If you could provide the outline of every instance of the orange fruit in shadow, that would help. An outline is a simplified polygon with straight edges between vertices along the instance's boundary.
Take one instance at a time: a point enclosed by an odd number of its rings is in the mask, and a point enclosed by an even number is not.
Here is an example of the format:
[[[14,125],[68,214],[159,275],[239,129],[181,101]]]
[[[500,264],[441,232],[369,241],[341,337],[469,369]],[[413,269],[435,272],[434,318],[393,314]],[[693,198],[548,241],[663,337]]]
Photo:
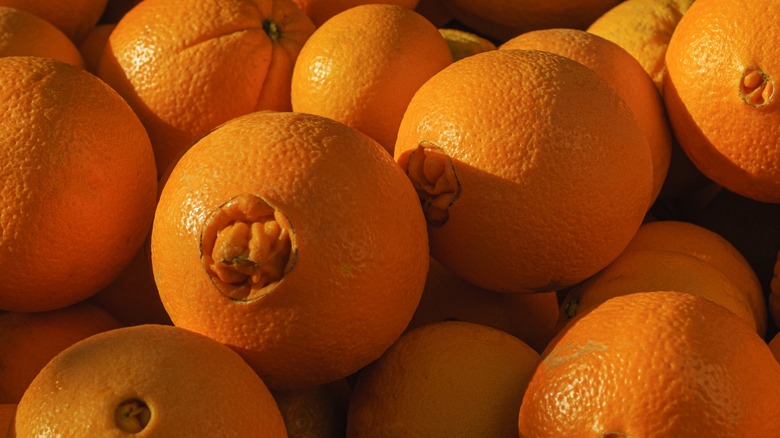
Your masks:
[[[98,75],[98,66],[109,37],[116,24],[111,24],[100,24],[93,28],[91,32],[85,37],[79,45],[78,48],[84,60],[85,68],[91,73]]]
[[[5,437],[13,437],[12,433],[12,427],[17,405],[14,403],[0,403],[0,436]]]
[[[431,22],[431,23],[440,28],[445,26],[453,20],[453,18],[450,13],[446,11],[440,0],[419,0],[414,10],[419,13]]]
[[[763,340],[747,325],[732,313],[711,301],[687,293],[656,291],[614,297],[581,315],[551,342],[529,383],[519,413],[520,437],[600,436],[609,437],[638,436],[770,436],[776,434],[780,407],[776,402],[776,395],[780,389],[780,366]]]
[[[99,21],[99,24],[115,24],[130,10],[144,0],[108,0],[104,10]]]
[[[108,285],[89,298],[90,302],[102,308],[126,325],[153,324],[172,324],[160,298],[155,282],[151,263],[150,248],[150,239],[148,238],[124,270]]]
[[[323,383],[348,376],[375,359],[404,331],[421,297],[428,265],[428,248],[425,221],[412,185],[380,144],[350,127],[320,116],[297,113],[258,112],[234,119],[205,136],[186,152],[173,169],[161,193],[151,237],[152,264],[161,299],[174,324],[207,335],[236,349],[272,389],[295,389]]]
[[[547,52],[506,49],[480,53],[451,64],[426,82],[413,97],[400,126],[394,157],[415,186],[426,214],[432,257],[470,283],[499,292],[547,292],[570,286],[592,275],[618,256],[636,232],[650,205],[652,190],[652,160],[646,139],[632,112],[611,86],[590,69],[570,59]]]
[[[520,339],[540,353],[555,334],[559,310],[557,295],[555,291],[526,294],[500,293],[484,289],[466,282],[431,257],[424,290],[419,304],[406,331],[428,324],[452,320],[456,320],[481,324],[504,331]]]
[[[559,329],[577,315],[601,304],[609,298],[632,293],[665,290],[690,293],[713,301],[730,310],[760,335],[764,335],[766,328],[765,307],[763,313],[754,312],[748,291],[735,284],[718,268],[696,256],[681,252],[662,250],[644,250],[639,249],[626,251],[600,272],[570,290],[563,301]]]
[[[15,312],[8,312],[0,314],[0,350],[0,403],[18,403],[27,387],[41,369],[57,354],[73,344],[94,334],[121,327],[123,325],[105,311],[94,305],[81,302],[65,308],[44,312],[29,313]]]
[[[417,5],[419,0],[355,0],[293,0],[300,9],[309,16],[314,24],[318,27],[334,16],[351,8],[367,4],[383,4],[400,6],[413,11]]]
[[[424,326],[406,333],[378,360],[362,371],[358,377],[349,406],[346,436],[350,438],[386,436],[444,437],[463,436],[507,437],[516,436],[517,415],[526,385],[540,359],[538,353],[518,339],[502,331],[478,324],[455,321],[448,321]]]
[[[498,43],[506,41],[520,34],[533,30],[551,28],[568,28],[585,29],[595,19],[620,2],[620,0],[561,0],[555,1],[535,0],[517,1],[495,0],[439,0],[442,5],[454,18],[479,34],[487,37]]]
[[[780,66],[775,46],[766,42],[780,40],[780,25],[757,26],[755,10],[760,10],[763,17],[780,15],[780,3],[770,0],[751,3],[751,8],[726,0],[701,0],[695,2],[680,20],[670,40],[665,59],[667,68],[664,83],[664,98],[674,133],[682,148],[704,175],[730,191],[761,202],[780,203],[780,148],[775,147],[780,141],[780,115],[774,78],[780,77]]]
[[[28,57],[6,57],[0,59],[0,109],[5,118],[0,130],[0,175],[3,183],[0,193],[0,289],[0,309],[20,311],[45,311],[67,306],[87,298],[108,284],[128,264],[148,233],[153,217],[157,190],[152,149],[143,126],[126,102],[104,83],[81,68],[48,58]]]
[[[56,27],[47,21],[29,12],[11,7],[0,6],[0,56],[38,56],[52,58],[81,67],[85,65],[84,61],[79,51],[72,41]]]
[[[671,128],[665,114],[663,101],[660,94],[643,68],[630,54],[615,43],[582,30],[557,28],[533,31],[522,34],[502,44],[501,49],[543,50],[567,57],[592,69],[611,85],[633,112],[648,141],[653,164],[653,190],[652,201],[657,198],[665,181],[671,157],[672,139]]]
[[[145,0],[126,13],[112,32],[98,68],[98,75],[121,94],[139,115],[149,133],[157,159],[158,175],[162,174],[180,153],[206,132],[235,117],[258,110],[290,110],[290,83],[294,62],[301,47],[314,29],[313,23],[289,0],[187,0],[183,1]]]
[[[439,31],[444,38],[448,45],[452,54],[453,62],[475,54],[496,49],[497,47],[491,41],[472,32],[453,28],[439,28]]]
[[[770,285],[769,303],[770,313],[776,326],[780,326],[780,252],[779,250],[773,270],[773,276]]]
[[[15,422],[15,430],[18,438],[44,435],[63,436],[126,436],[134,434],[150,436],[256,436],[260,430],[265,437],[286,437],[284,424],[276,403],[265,384],[235,352],[210,338],[177,327],[161,325],[141,325],[112,330],[92,336],[69,347],[49,362],[36,377],[18,405]]]
[[[297,112],[304,112],[328,117],[354,128],[373,138],[392,154],[399,126],[405,110],[413,95],[425,81],[452,62],[452,56],[446,42],[435,26],[413,10],[396,5],[371,4],[358,6],[337,14],[317,29],[305,43],[296,61],[292,77],[291,93],[292,109]]]
[[[777,361],[780,362],[780,333],[777,333],[772,337],[768,343],[768,347]]]
[[[59,29],[72,41],[77,45],[97,23],[107,4],[107,0],[72,0],[64,2],[47,0],[0,0],[0,6],[6,6],[27,11],[47,21]]]
[[[284,420],[289,438],[344,438],[346,431],[347,412],[352,389],[346,379],[339,379],[325,384],[293,390],[281,391],[271,390]]]
[[[727,239],[713,231],[690,222],[670,220],[643,223],[625,251],[644,250],[656,250],[680,252],[694,256],[706,262],[716,268],[732,283],[740,289],[749,303],[754,315],[759,333],[765,333],[767,324],[767,309],[762,287],[756,274],[747,260]]]
[[[665,55],[669,41],[676,27],[683,15],[695,0],[624,0],[616,5],[592,22],[587,29],[589,33],[602,37],[615,43],[631,54],[651,77],[659,92],[663,90],[663,80],[665,69]]]

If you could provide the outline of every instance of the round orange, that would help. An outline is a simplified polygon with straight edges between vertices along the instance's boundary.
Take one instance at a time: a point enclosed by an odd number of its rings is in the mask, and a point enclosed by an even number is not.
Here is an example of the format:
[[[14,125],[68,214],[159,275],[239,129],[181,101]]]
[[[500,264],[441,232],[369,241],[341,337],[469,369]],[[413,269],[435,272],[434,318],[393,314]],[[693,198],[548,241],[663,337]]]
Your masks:
[[[99,24],[83,39],[78,48],[84,60],[85,68],[91,73],[98,75],[98,66],[109,37],[116,25],[114,24]]]
[[[357,6],[368,4],[385,4],[401,6],[407,9],[414,10],[420,0],[293,0],[300,9],[310,17],[314,24],[318,27],[334,16],[342,12]]]
[[[634,57],[615,43],[582,30],[575,29],[555,28],[526,32],[502,44],[500,49],[544,50],[564,56],[591,68],[610,84],[631,109],[647,138],[653,163],[653,190],[652,201],[657,198],[665,181],[671,159],[672,143],[671,128],[667,119],[662,98],[651,79]]]
[[[359,130],[373,138],[392,154],[399,125],[408,104],[414,94],[425,81],[452,62],[452,56],[446,41],[434,26],[419,14],[402,6],[382,4],[368,4],[354,7],[338,14],[319,27],[305,43],[296,61],[292,76],[291,91],[292,110],[328,117]]]
[[[632,112],[611,86],[590,69],[573,60],[547,52],[506,49],[483,52],[455,62],[431,78],[414,94],[400,126],[394,157],[416,187],[427,219],[432,257],[464,279],[483,288],[500,292],[548,292],[575,284],[598,272],[624,249],[640,225],[650,205],[652,190],[652,159],[646,139]]]
[[[98,22],[109,0],[73,0],[63,1],[41,0],[0,0],[0,6],[6,6],[27,11],[41,18],[54,25],[76,44],[80,42]]]
[[[517,415],[526,385],[540,360],[539,354],[521,341],[505,332],[478,324],[456,321],[449,321],[427,325],[406,333],[378,360],[360,373],[349,406],[346,437],[480,437],[516,437]]]
[[[780,39],[780,25],[771,18],[780,14],[780,3],[770,0],[753,1],[750,8],[729,0],[697,0],[681,18],[670,40],[665,59],[664,99],[674,132],[682,148],[701,172],[716,183],[743,196],[763,202],[780,203],[780,148],[776,147],[780,140],[780,111],[774,78],[780,78],[780,53],[775,45],[766,43]],[[767,19],[766,26],[755,20],[760,17]],[[755,10],[763,11],[756,16]]]
[[[92,335],[121,327],[121,323],[99,307],[83,302],[65,308],[44,312],[29,313],[15,312],[0,313],[0,371],[0,403],[18,403],[30,383],[38,373],[55,355],[75,343]]]
[[[47,21],[29,12],[11,7],[0,6],[0,56],[38,56],[52,58],[81,67],[85,65],[84,59],[75,45],[62,31]]]
[[[144,436],[203,436],[242,437],[257,436],[259,430],[267,438],[287,437],[282,417],[272,396],[265,384],[234,351],[207,337],[177,327],[161,325],[143,325],[117,329],[95,335],[77,343],[60,353],[42,369],[19,402],[15,420],[16,438],[39,436],[77,436],[124,437],[133,435]]]
[[[679,292],[654,291],[615,297],[579,317],[552,341],[529,383],[519,413],[520,437],[600,436],[604,437],[673,436],[771,436],[776,434],[780,408],[776,401],[780,385],[780,366],[765,343],[748,325],[721,306],[701,297]]]
[[[158,175],[163,174],[179,155],[198,138],[220,124],[240,115],[264,109],[290,110],[290,82],[294,63],[301,46],[314,30],[313,23],[289,0],[144,0],[126,13],[111,34],[98,68],[98,75],[121,94],[139,115],[149,133],[157,160]]]
[[[234,119],[199,140],[177,163],[162,190],[152,232],[152,264],[161,299],[174,324],[207,335],[235,348],[273,389],[293,389],[323,383],[348,376],[375,359],[404,331],[421,297],[428,265],[428,246],[425,222],[416,194],[406,176],[378,143],[350,127],[320,116],[297,113],[258,112]]]
[[[0,227],[0,309],[22,311],[45,311],[67,306],[89,297],[108,284],[129,263],[148,233],[153,218],[157,189],[152,148],[142,124],[124,100],[95,76],[78,67],[48,58],[30,57],[0,57],[0,110],[4,116],[0,131]]]

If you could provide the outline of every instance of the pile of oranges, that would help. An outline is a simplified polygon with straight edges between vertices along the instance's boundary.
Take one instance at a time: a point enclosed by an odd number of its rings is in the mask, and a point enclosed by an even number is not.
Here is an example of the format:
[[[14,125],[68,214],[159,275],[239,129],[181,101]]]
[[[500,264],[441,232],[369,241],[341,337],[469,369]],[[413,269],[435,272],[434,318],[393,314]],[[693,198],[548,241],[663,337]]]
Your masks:
[[[780,110],[773,78],[779,77],[780,2],[757,0],[749,8],[731,0],[384,0],[25,0],[0,0],[0,287],[0,437],[497,437],[780,436],[780,129]]]

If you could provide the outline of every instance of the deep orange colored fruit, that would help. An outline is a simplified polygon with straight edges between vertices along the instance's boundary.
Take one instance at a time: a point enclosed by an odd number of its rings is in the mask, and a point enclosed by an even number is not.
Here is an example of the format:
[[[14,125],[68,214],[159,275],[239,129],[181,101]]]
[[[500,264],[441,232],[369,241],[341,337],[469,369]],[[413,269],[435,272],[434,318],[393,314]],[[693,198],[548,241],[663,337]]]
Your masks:
[[[453,18],[451,14],[445,10],[440,0],[419,0],[414,10],[422,15],[437,27],[441,28],[452,22]]]
[[[406,333],[378,360],[360,373],[350,401],[347,424],[347,437],[452,437],[457,436],[512,437],[517,435],[517,415],[527,382],[540,360],[539,354],[521,341],[505,332],[474,323],[448,321],[424,326]]]
[[[382,4],[369,4],[354,7],[338,14],[319,27],[305,43],[297,59],[292,78],[291,100],[293,110],[328,117],[354,128],[373,138],[392,154],[399,125],[407,106],[413,95],[425,81],[452,62],[452,55],[445,40],[435,27],[418,13],[402,6]]]
[[[580,316],[552,341],[528,385],[519,414],[520,437],[600,436],[607,437],[638,436],[776,436],[780,410],[775,398],[780,388],[780,366],[763,340],[744,322],[722,307],[708,300],[687,293],[655,291],[612,298]]]
[[[162,191],[152,232],[152,264],[160,296],[174,324],[209,336],[235,348],[273,389],[293,389],[323,383],[348,376],[375,359],[404,331],[421,297],[428,265],[428,249],[425,221],[412,185],[390,156],[374,140],[338,122],[311,114],[259,112],[233,119],[199,140],[175,165]]]
[[[84,61],[76,46],[63,32],[47,21],[27,11],[10,7],[0,6],[0,56],[39,56],[52,58],[81,67],[85,65]]]
[[[207,337],[177,327],[161,325],[143,325],[113,330],[92,336],[66,349],[44,367],[29,387],[18,405],[15,422],[17,438],[37,436],[91,436],[114,437],[134,435],[159,436],[223,436],[242,437],[257,436],[260,430],[265,438],[286,437],[285,427],[276,403],[265,384],[234,351]]]
[[[285,423],[289,438],[344,438],[346,431],[347,412],[352,390],[349,383],[343,378],[320,385],[287,391],[272,391]]]
[[[157,159],[158,175],[162,174],[193,141],[220,124],[240,115],[259,110],[290,110],[290,81],[295,60],[302,45],[314,29],[313,23],[289,0],[188,0],[182,1],[144,0],[124,15],[112,33],[98,69],[98,75],[118,91],[136,111],[150,135]]]
[[[426,214],[432,257],[464,279],[483,288],[501,292],[547,292],[575,284],[596,273],[619,255],[633,236],[648,210],[652,193],[652,159],[647,141],[633,114],[611,86],[590,69],[570,59],[546,52],[507,49],[484,52],[455,62],[431,78],[416,92],[401,122],[394,157],[416,187]]]
[[[520,34],[533,30],[551,28],[570,28],[585,29],[595,19],[620,2],[620,0],[560,0],[556,1],[536,0],[515,1],[501,0],[439,0],[442,5],[455,19],[478,33],[494,40],[499,43],[506,41]]]
[[[0,0],[0,6],[6,6],[27,11],[41,18],[54,25],[77,45],[97,23],[107,4],[107,0],[76,0],[62,1],[40,0]]]
[[[613,42],[582,30],[557,28],[533,31],[522,34],[501,45],[501,49],[543,50],[567,57],[592,69],[610,84],[631,109],[647,138],[653,163],[653,201],[657,198],[665,181],[671,157],[672,145],[671,128],[665,114],[663,100],[650,78],[639,63],[629,53]]]
[[[780,113],[774,79],[780,77],[780,66],[775,45],[766,43],[780,39],[780,25],[757,25],[755,10],[760,10],[764,18],[780,15],[780,4],[772,0],[753,1],[750,8],[728,0],[697,0],[682,17],[670,40],[665,59],[667,68],[664,83],[664,98],[674,133],[682,148],[701,172],[716,183],[740,195],[763,202],[780,203],[780,148],[775,147],[780,141]]]
[[[67,306],[89,297],[105,286],[128,264],[148,233],[154,213],[156,194],[154,159],[149,139],[141,123],[126,102],[102,81],[80,68],[48,58],[26,57],[0,57],[0,109],[4,121],[0,129],[0,225],[0,309],[22,311],[45,311]]]
[[[768,342],[768,346],[773,355],[778,362],[780,362],[780,333],[776,333]]]
[[[320,26],[335,15],[352,8],[366,4],[385,4],[401,6],[407,9],[414,10],[420,0],[328,0],[293,0],[301,9],[305,13],[309,16],[316,26]]]
[[[557,295],[555,291],[525,294],[499,293],[481,288],[467,282],[431,258],[423,294],[407,330],[413,329],[423,325],[451,320],[456,320],[481,324],[502,330],[520,339],[540,353],[555,334],[559,311]]]
[[[73,344],[94,334],[121,327],[121,323],[105,311],[89,303],[79,303],[68,307],[51,311],[34,313],[8,312],[0,314],[0,371],[0,403],[18,403],[27,387],[41,369],[57,354]]]
[[[669,41],[677,25],[694,0],[624,0],[613,7],[595,20],[586,30],[590,33],[600,36],[617,44],[635,57],[652,79],[658,90],[662,90],[663,78],[665,70],[665,55]]]
[[[84,61],[85,67],[90,73],[98,75],[98,66],[109,37],[116,25],[112,23],[110,24],[102,24],[95,26],[92,30],[81,42],[78,47]]]

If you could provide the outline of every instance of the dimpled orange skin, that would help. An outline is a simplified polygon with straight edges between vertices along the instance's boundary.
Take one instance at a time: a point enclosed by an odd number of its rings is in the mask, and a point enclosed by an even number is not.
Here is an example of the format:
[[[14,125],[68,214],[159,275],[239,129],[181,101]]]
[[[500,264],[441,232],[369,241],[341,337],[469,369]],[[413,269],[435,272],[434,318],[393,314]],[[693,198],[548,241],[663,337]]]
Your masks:
[[[770,0],[751,2],[750,7],[727,0],[697,0],[682,17],[671,38],[666,53],[666,75],[664,81],[664,99],[674,132],[682,148],[704,175],[730,191],[761,202],[780,203],[780,121],[778,83],[780,68],[778,45],[772,43],[780,40],[780,27],[768,17],[780,16],[780,3]],[[756,20],[764,16],[772,22],[762,26]]]
[[[780,422],[780,406],[776,401],[780,385],[780,366],[763,340],[746,324],[724,308],[705,299],[684,293],[660,291],[631,294],[613,298],[583,314],[551,342],[527,388],[519,416],[520,437],[601,436],[776,436]]]
[[[407,178],[378,143],[341,123],[309,114],[260,112],[237,118],[204,137],[186,153],[172,171],[162,191],[152,232],[152,264],[161,298],[174,324],[205,334],[235,348],[273,389],[293,389],[346,377],[376,358],[404,331],[420,299],[429,262],[425,221],[416,195]],[[231,299],[216,288],[200,259],[201,234],[212,211],[224,202],[240,194],[255,194],[286,216],[294,233],[294,266],[259,297],[245,301]]]
[[[117,329],[95,335],[71,346],[49,362],[34,380],[18,405],[15,422],[16,438],[51,436],[115,438],[133,436],[178,437],[213,436],[242,438],[249,437],[287,438],[283,420],[269,389],[235,352],[209,338],[177,327],[150,324]],[[142,401],[151,413],[147,423],[138,433],[133,433],[119,423],[116,410],[122,403],[131,400]]]
[[[304,42],[314,30],[313,23],[289,0],[188,0],[182,1],[144,0],[125,14],[116,26],[100,59],[98,75],[121,94],[135,110],[145,125],[154,146],[159,175],[163,174],[179,155],[200,136],[229,119],[257,110],[290,110],[290,80],[295,58]],[[273,38],[269,35],[275,31],[279,33]]]
[[[569,286],[592,275],[618,256],[637,230],[649,206],[652,188],[652,161],[647,141],[632,113],[614,90],[591,70],[568,58],[545,52],[506,49],[483,52],[453,63],[426,82],[412,99],[400,127],[395,150],[396,161],[408,173],[410,157],[419,147],[437,149],[451,159],[460,193],[448,210],[445,224],[428,226],[432,257],[464,279],[483,288],[501,292],[544,292]]]
[[[0,56],[38,56],[49,57],[81,67],[85,67],[85,61],[74,43],[54,25],[32,13],[10,7],[0,6]]]
[[[59,29],[77,45],[98,22],[109,0],[75,0],[63,1],[41,0],[0,0],[0,6],[6,6],[27,11],[51,23]]]

